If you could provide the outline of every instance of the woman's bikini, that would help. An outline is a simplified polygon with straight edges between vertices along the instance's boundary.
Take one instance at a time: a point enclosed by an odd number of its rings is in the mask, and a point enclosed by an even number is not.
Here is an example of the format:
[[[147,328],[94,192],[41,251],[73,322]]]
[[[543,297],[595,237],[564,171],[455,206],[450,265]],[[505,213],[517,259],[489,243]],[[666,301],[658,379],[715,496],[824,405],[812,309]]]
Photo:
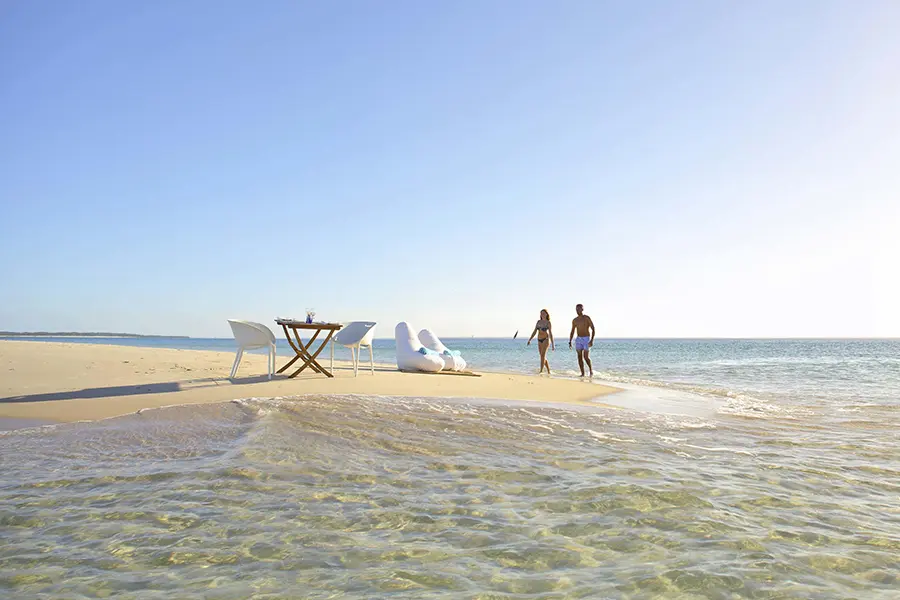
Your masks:
[[[549,335],[545,336],[547,337],[541,338],[538,335],[538,341],[537,339],[538,344],[546,343],[549,342]],[[538,331],[543,332],[547,335],[549,328],[549,326],[543,326],[545,327],[537,326]]]

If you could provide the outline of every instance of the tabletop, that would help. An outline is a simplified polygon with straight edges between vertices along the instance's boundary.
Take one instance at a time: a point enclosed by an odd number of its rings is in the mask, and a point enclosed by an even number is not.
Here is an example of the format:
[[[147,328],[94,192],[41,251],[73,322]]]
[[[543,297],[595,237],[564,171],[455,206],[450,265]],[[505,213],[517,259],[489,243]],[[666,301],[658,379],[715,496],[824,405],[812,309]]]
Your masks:
[[[277,324],[295,329],[320,330],[338,330],[344,326],[339,323],[307,323],[304,321],[288,319],[276,319]]]

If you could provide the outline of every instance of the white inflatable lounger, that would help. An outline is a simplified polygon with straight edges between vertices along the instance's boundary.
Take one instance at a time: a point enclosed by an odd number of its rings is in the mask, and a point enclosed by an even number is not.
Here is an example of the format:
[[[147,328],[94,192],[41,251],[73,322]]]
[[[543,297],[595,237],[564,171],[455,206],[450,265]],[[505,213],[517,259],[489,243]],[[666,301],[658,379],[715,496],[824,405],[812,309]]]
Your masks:
[[[425,347],[438,353],[441,358],[444,362],[444,370],[462,371],[466,369],[467,364],[458,351],[450,351],[432,331],[428,329],[424,329],[419,332],[419,340]]]
[[[399,322],[395,328],[395,333],[397,364],[399,370],[404,371],[440,372],[444,366],[444,361],[436,351],[427,349],[422,345],[410,326],[405,322]]]

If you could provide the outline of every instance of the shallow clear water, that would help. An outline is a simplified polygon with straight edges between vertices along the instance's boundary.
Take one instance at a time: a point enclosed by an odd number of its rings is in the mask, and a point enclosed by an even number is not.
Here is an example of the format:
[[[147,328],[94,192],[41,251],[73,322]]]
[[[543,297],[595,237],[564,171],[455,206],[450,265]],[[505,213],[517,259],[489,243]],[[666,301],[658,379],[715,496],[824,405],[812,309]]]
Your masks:
[[[0,597],[248,598],[894,598],[900,597],[900,439],[897,435],[899,356],[897,341],[766,341],[608,341],[594,353],[606,378],[621,382],[627,391],[604,399],[627,408],[576,408],[526,403],[348,396],[265,399],[155,410],[110,420],[0,433]],[[504,340],[455,343],[479,368],[494,368],[501,357],[525,371],[534,351]]]

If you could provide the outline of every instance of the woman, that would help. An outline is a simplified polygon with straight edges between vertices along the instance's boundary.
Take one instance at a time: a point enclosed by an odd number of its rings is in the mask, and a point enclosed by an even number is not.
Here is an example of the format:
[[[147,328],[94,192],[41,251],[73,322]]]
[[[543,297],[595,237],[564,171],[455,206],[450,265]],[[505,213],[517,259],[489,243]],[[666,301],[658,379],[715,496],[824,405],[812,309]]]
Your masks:
[[[555,343],[553,337],[549,313],[546,309],[542,309],[540,313],[540,318],[537,322],[533,331],[526,345],[530,345],[533,338],[537,335],[538,346],[540,357],[540,363],[541,367],[539,373],[542,373],[545,366],[549,375],[550,369],[549,364],[546,358],[548,347],[552,347],[555,352]]]

